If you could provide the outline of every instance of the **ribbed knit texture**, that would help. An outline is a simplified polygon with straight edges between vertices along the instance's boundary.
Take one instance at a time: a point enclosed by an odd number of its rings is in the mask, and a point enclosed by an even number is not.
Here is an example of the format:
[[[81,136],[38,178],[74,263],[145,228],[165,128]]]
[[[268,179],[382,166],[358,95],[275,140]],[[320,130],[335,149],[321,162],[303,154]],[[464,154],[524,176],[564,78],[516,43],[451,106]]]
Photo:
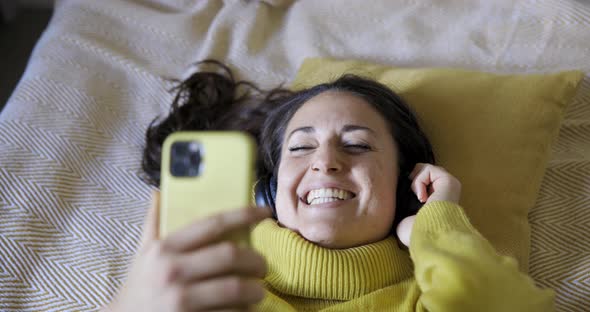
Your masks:
[[[401,281],[412,276],[412,266],[408,252],[401,250],[394,238],[390,237],[375,243],[348,249],[332,249],[324,248],[309,242],[291,230],[279,226],[274,220],[269,219],[260,223],[253,232],[255,248],[265,255],[269,266],[269,273],[265,279],[275,290],[287,295],[310,298],[318,298],[330,300],[350,300]]]
[[[434,202],[430,202],[426,207],[429,209],[420,209],[415,222],[412,233],[412,237],[418,237],[432,240],[443,233],[451,231],[464,232],[474,235],[482,236],[471,224],[463,209],[453,203],[442,201],[436,201]]]
[[[417,215],[412,232],[410,252],[413,264],[407,251],[401,249],[394,238],[390,237],[374,243],[347,249],[326,249],[306,240],[295,232],[279,226],[275,220],[267,219],[258,224],[252,232],[253,247],[265,257],[269,268],[265,281],[268,292],[264,300],[258,307],[260,311],[500,311],[554,311],[552,291],[538,289],[530,278],[520,272],[514,258],[499,255],[492,246],[470,223],[462,208],[454,203],[438,201],[426,204]]]

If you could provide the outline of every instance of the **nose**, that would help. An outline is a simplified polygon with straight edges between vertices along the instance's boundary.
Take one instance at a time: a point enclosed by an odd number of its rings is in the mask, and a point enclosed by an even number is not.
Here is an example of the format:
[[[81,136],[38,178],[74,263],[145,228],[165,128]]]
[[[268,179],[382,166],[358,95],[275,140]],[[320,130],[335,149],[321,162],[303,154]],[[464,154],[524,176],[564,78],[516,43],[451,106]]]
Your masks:
[[[329,172],[334,173],[342,171],[343,167],[343,163],[339,156],[338,151],[336,151],[330,147],[326,147],[324,148],[320,148],[316,154],[311,167],[312,171],[322,172],[327,173]]]

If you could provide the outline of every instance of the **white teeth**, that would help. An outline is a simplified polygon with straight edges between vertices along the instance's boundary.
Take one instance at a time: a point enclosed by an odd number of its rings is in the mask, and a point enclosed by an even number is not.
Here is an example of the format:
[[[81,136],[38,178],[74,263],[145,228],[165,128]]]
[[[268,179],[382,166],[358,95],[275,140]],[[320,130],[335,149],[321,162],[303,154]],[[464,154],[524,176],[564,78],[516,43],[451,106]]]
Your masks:
[[[332,201],[339,200],[344,200],[352,198],[353,194],[347,191],[339,189],[333,188],[323,188],[319,189],[311,190],[307,196],[307,201],[309,205],[315,204],[319,204]]]
[[[316,198],[311,201],[310,204],[311,205],[317,204],[321,204],[334,201],[340,200],[340,199],[332,197],[328,198],[323,197],[325,198]]]

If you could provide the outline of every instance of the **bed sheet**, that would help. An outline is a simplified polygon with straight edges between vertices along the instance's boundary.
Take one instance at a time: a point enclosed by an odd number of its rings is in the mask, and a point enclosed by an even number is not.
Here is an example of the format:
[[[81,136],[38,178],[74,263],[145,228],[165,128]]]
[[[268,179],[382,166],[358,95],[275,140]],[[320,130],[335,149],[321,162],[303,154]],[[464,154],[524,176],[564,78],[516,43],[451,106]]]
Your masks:
[[[109,301],[121,284],[138,244],[142,223],[149,200],[150,188],[139,179],[144,130],[155,115],[165,113],[172,99],[170,78],[186,77],[192,63],[210,57],[229,63],[239,76],[267,87],[290,81],[304,58],[316,56],[363,59],[401,67],[449,66],[498,72],[521,73],[581,69],[590,74],[590,3],[572,0],[458,1],[435,1],[415,0],[315,1],[117,0],[58,0],[52,21],[35,48],[26,71],[0,117],[0,311],[92,311]],[[590,306],[590,245],[588,241],[590,213],[590,76],[586,76],[575,100],[568,108],[536,204],[529,215],[532,226],[530,272],[540,286],[556,289],[558,311],[583,311]]]

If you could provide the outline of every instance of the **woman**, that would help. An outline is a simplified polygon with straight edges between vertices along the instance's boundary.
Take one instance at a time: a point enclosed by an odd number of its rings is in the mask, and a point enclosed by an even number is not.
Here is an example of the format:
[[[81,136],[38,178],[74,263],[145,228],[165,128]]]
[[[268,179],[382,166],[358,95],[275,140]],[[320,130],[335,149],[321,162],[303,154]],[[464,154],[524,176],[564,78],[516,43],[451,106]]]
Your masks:
[[[158,185],[160,148],[164,138],[171,132],[181,130],[238,129],[250,132],[256,137],[261,148],[258,192],[270,209],[249,208],[200,220],[162,240],[157,239],[158,194],[154,198],[146,221],[142,244],[124,287],[109,308],[113,311],[243,311],[250,309],[271,311],[553,311],[553,293],[536,288],[532,280],[519,272],[514,259],[497,255],[491,246],[470,224],[459,203],[461,183],[443,168],[435,166],[431,146],[410,110],[397,95],[380,83],[354,76],[344,76],[335,81],[297,92],[278,89],[264,94],[249,83],[235,82],[228,69],[217,63],[226,73],[196,73],[180,85],[170,116],[149,128],[143,167],[153,185]],[[252,231],[253,249],[242,249],[220,238],[229,232],[256,224]]]

